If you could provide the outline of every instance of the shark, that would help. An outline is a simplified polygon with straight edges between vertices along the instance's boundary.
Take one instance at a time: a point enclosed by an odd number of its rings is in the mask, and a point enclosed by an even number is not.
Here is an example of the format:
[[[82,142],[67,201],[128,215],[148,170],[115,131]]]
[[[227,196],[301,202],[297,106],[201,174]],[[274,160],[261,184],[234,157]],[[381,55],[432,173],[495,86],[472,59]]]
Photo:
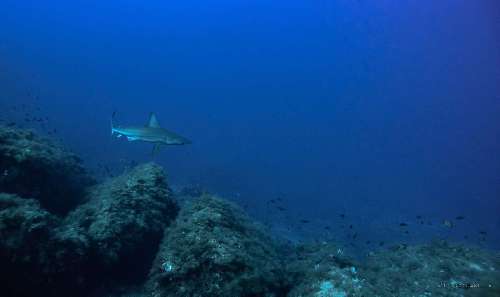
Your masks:
[[[140,141],[152,143],[154,144],[152,153],[154,154],[158,152],[161,145],[182,145],[191,144],[192,142],[188,139],[173,132],[161,127],[157,119],[156,114],[152,112],[150,113],[148,122],[143,126],[124,126],[116,125],[114,120],[116,113],[115,111],[111,118],[111,134],[112,136],[116,134],[118,138],[124,137],[129,141]]]

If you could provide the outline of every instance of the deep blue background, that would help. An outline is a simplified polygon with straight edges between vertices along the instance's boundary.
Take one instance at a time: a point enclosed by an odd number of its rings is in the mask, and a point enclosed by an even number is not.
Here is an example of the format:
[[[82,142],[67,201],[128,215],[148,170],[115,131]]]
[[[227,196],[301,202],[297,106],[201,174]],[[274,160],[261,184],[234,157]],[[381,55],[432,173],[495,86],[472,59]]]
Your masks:
[[[21,120],[23,115],[9,108],[25,103],[32,112],[49,116],[49,126],[56,129],[64,142],[82,155],[91,168],[103,163],[118,171],[123,162],[151,160],[151,145],[110,140],[109,116],[116,109],[120,123],[144,124],[150,111],[156,111],[161,125],[193,140],[193,146],[164,149],[156,161],[166,167],[172,184],[197,183],[246,205],[250,213],[263,221],[270,221],[284,233],[289,226],[295,234],[343,237],[356,232],[360,233],[358,240],[398,240],[413,241],[436,236],[468,237],[477,243],[479,230],[488,231],[486,245],[500,246],[500,69],[500,8],[496,1],[419,0],[391,1],[344,0],[238,1],[32,1],[2,0],[0,4],[0,98],[3,118]],[[266,200],[282,197],[286,212],[268,209]],[[467,217],[450,230],[441,226],[441,221],[458,215]],[[410,235],[402,233],[398,224],[403,221],[409,223]],[[415,215],[423,215],[425,225],[416,224]],[[354,230],[343,231],[341,224],[354,224]],[[299,225],[299,219],[310,219],[312,223]],[[324,231],[324,225],[332,225],[332,231]],[[345,212],[347,223],[338,216]]]

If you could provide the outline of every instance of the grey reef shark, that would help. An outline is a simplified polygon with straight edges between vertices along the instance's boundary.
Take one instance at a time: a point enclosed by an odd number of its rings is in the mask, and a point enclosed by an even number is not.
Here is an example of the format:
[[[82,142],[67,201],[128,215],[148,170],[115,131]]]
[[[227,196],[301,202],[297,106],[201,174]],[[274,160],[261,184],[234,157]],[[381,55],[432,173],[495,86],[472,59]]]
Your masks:
[[[115,125],[115,118],[116,112],[114,112],[111,118],[111,135],[117,135],[117,137],[124,137],[129,141],[140,141],[152,143],[154,144],[152,153],[155,154],[159,151],[161,145],[180,145],[191,144],[190,140],[175,133],[165,129],[160,126],[155,114],[156,113],[151,112],[147,124],[143,126],[127,126]]]

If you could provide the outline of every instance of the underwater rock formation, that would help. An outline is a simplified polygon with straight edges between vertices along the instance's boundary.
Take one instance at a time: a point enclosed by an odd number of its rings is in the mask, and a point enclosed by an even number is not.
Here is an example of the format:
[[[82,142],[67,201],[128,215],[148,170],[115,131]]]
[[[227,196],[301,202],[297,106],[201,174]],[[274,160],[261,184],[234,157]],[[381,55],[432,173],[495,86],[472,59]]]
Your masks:
[[[0,192],[13,193],[23,197],[28,197],[39,200],[42,207],[56,214],[64,214],[83,201],[85,188],[94,182],[82,165],[80,158],[48,139],[40,137],[32,131],[10,127],[0,126]]]
[[[362,262],[356,262],[344,256],[342,249],[328,243],[309,245],[302,245],[295,248],[295,255],[290,258],[287,268],[288,275],[293,279],[289,281],[295,284],[288,296],[293,297],[305,296],[318,297],[384,296],[427,296],[450,297],[478,296],[485,297],[500,296],[498,281],[500,277],[500,255],[496,255],[488,251],[469,247],[448,245],[445,241],[415,246],[397,245],[385,250],[370,253],[367,260]]]
[[[498,283],[500,279],[500,254],[474,248],[456,245],[450,245],[443,241],[436,241],[431,244],[414,246],[398,245],[376,253],[371,253],[364,270],[362,274],[366,281],[372,284],[372,296],[427,296],[450,297],[475,296],[487,297],[500,296],[500,287]]]
[[[89,201],[76,209],[65,218],[63,227],[58,230],[59,237],[73,242],[78,241],[88,242],[94,255],[101,263],[94,264],[100,268],[100,274],[105,273],[112,278],[135,282],[139,282],[147,276],[151,264],[157,251],[164,229],[175,217],[178,211],[178,207],[166,183],[164,173],[160,166],[151,163],[140,165],[122,175],[95,187],[89,193]]]
[[[0,127],[0,281],[0,297],[48,296],[53,297],[168,297],[185,296],[254,297],[307,297],[396,296],[488,297],[499,296],[500,254],[477,248],[452,245],[440,240],[428,245],[409,246],[402,244],[368,254],[366,261],[358,262],[347,256],[343,248],[328,242],[301,245],[284,244],[270,237],[239,208],[231,203],[208,194],[199,187],[186,188],[176,193],[183,203],[181,212],[160,166],[151,163],[140,165],[122,175],[87,189],[92,182],[76,157],[48,141],[39,138],[30,131]],[[64,219],[60,215],[74,207]]]
[[[0,193],[0,278],[2,281],[0,296],[33,296],[34,290],[45,287],[46,279],[46,273],[50,264],[47,260],[46,253],[49,249],[52,228],[57,227],[58,219],[57,218],[41,208],[37,200],[21,198],[15,195]]]
[[[345,254],[344,249],[332,243],[322,242],[323,243],[305,244],[295,247],[294,251],[288,259],[287,271],[290,278],[289,282],[295,284],[288,296],[293,297],[301,297],[305,296],[318,297],[338,297],[359,296],[376,296],[369,294],[365,295],[361,292],[366,292],[370,285],[363,280],[358,273],[361,265]]]
[[[164,229],[175,216],[178,210],[176,203],[171,196],[162,169],[153,163],[138,166],[131,171],[95,187],[90,192],[89,202],[81,205],[62,220],[41,208],[38,201],[9,194],[0,194],[0,273],[3,280],[8,280],[9,286],[2,286],[0,296],[34,296],[41,291],[46,296],[67,296],[69,290],[72,296],[87,296],[90,292],[107,283],[119,280],[132,283],[144,281],[147,276],[161,239]]]
[[[288,288],[282,283],[284,271],[281,266],[280,259],[272,240],[268,237],[236,206],[228,202],[209,195],[205,195],[198,199],[190,202],[181,210],[175,222],[166,230],[161,246],[150,273],[151,277],[147,285],[151,295],[156,297],[179,296],[285,296]]]

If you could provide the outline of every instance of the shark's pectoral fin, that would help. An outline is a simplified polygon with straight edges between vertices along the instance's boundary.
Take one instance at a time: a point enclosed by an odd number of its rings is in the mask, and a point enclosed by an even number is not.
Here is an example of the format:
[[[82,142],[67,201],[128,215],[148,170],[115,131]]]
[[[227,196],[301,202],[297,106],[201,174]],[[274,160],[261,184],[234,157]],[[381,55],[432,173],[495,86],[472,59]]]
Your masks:
[[[155,144],[153,147],[152,151],[152,155],[155,155],[159,153],[160,149],[160,144]]]

